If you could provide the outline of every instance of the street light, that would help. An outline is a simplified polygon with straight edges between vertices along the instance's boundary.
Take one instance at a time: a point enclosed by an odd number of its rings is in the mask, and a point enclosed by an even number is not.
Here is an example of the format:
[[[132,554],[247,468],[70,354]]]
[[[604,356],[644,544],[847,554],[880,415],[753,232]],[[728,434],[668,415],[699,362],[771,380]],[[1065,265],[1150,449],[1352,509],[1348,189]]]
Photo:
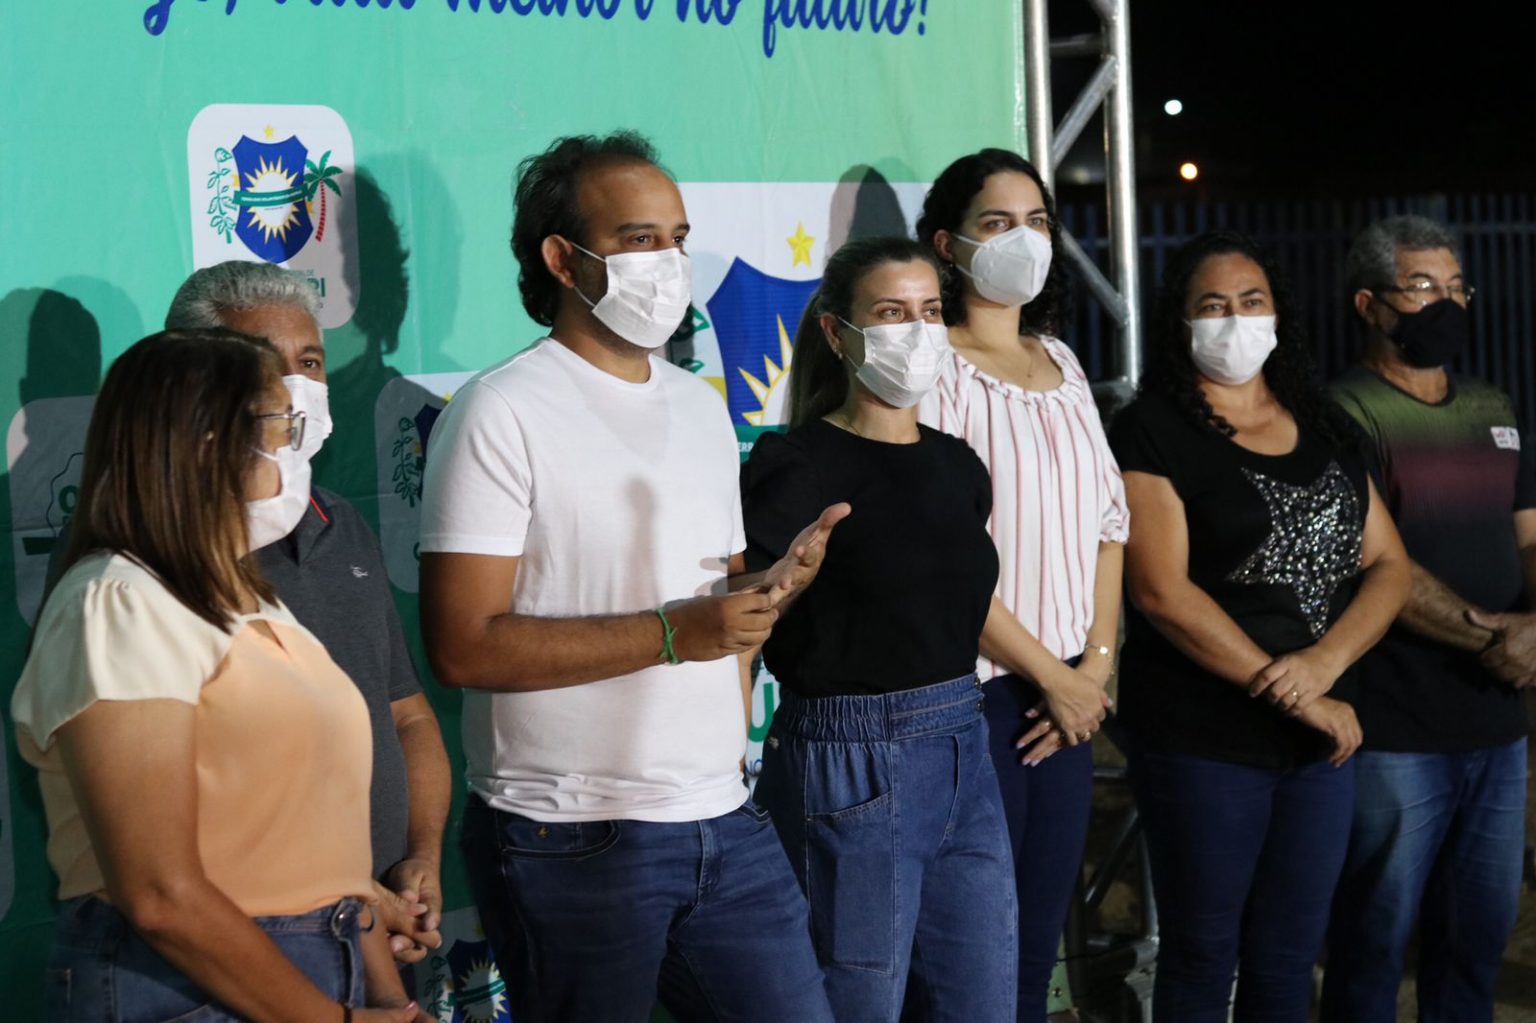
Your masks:
[[[1169,116],[1177,116],[1183,111],[1183,103],[1178,99],[1174,98],[1166,101],[1163,107],[1165,113]]]
[[[1197,179],[1199,175],[1199,167],[1193,162],[1186,161],[1179,166],[1179,176],[1186,181],[1193,181]]]

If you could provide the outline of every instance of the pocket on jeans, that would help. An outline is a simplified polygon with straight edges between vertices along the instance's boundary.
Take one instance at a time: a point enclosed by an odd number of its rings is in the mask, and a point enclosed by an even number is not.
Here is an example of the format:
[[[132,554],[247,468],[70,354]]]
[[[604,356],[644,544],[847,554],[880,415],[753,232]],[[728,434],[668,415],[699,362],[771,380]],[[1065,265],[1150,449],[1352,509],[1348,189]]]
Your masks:
[[[117,1006],[119,1023],[199,1023],[231,1019],[230,1015],[188,978],[164,961],[156,952],[135,936],[124,943],[111,970],[114,990],[113,1000]]]
[[[553,823],[540,822],[502,811],[495,811],[498,846],[503,855],[515,858],[535,860],[583,860],[600,854],[615,846],[620,836],[620,827],[617,821]]]
[[[759,805],[753,800],[749,798],[736,811],[756,822],[762,824],[767,824],[771,822],[769,811]]]
[[[823,963],[887,974],[894,972],[896,922],[893,817],[893,795],[890,791],[840,811],[806,816],[806,885],[815,943]]]

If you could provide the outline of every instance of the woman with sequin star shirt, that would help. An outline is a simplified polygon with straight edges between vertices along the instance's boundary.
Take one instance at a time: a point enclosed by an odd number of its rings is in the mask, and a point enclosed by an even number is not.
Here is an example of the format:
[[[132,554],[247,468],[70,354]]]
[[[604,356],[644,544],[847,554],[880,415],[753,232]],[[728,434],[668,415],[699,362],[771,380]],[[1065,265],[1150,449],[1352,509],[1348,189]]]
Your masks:
[[[1162,931],[1153,1014],[1182,1023],[1226,1022],[1237,970],[1235,1022],[1305,1022],[1311,998],[1312,977],[1348,840],[1354,789],[1352,755],[1362,738],[1349,698],[1349,669],[1384,633],[1406,599],[1409,566],[1400,538],[1369,477],[1358,432],[1314,383],[1306,339],[1274,265],[1250,240],[1227,231],[1198,236],[1169,259],[1152,326],[1148,365],[1137,399],[1114,422],[1109,439],[1124,475],[1133,526],[1125,557],[1129,604],[1120,678],[1120,716],[1130,739],[1130,772],[1145,830]]]

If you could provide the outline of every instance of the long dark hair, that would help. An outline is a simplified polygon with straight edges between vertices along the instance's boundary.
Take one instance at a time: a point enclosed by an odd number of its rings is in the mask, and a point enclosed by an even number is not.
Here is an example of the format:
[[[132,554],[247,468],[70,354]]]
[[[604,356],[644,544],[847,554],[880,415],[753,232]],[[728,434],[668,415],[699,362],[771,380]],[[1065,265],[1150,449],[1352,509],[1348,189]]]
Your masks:
[[[932,251],[935,233],[941,229],[954,233],[958,230],[968,208],[989,177],[1000,172],[1021,173],[1033,180],[1040,190],[1048,218],[1053,257],[1045,284],[1039,295],[1020,310],[1020,334],[1060,336],[1068,300],[1066,277],[1059,258],[1062,251],[1060,229],[1054,197],[1039,173],[1031,163],[1012,151],[995,148],[987,148],[953,161],[935,180],[926,197],[917,225],[917,239]],[[949,325],[963,324],[967,318],[963,301],[964,277],[957,269],[941,260],[941,279],[945,321]]]
[[[1194,421],[1226,436],[1235,435],[1235,428],[1213,410],[1198,382],[1198,374],[1191,355],[1190,335],[1185,309],[1190,282],[1207,259],[1224,255],[1242,255],[1257,264],[1267,278],[1277,321],[1277,347],[1265,363],[1262,375],[1279,402],[1293,415],[1301,429],[1316,432],[1336,448],[1354,450],[1361,444],[1362,434],[1349,417],[1327,397],[1317,381],[1309,342],[1302,327],[1302,320],[1284,274],[1268,252],[1243,233],[1219,229],[1195,237],[1169,256],[1150,322],[1147,365],[1139,384],[1140,392],[1160,394],[1172,401]]]
[[[828,259],[820,285],[807,304],[796,333],[789,382],[789,420],[792,428],[822,417],[841,407],[848,396],[848,375],[842,363],[823,336],[818,318],[827,312],[851,320],[853,298],[858,285],[869,272],[886,263],[926,262],[938,272],[938,262],[928,248],[904,237],[873,237],[849,240]]]
[[[96,400],[87,433],[79,496],[62,565],[65,569],[93,551],[108,551],[125,555],[156,574],[170,592],[201,618],[227,630],[246,593],[271,601],[275,594],[246,556],[248,545],[244,486],[262,439],[262,422],[254,417],[262,393],[282,377],[282,363],[268,342],[224,329],[167,330],[145,338],[128,348],[111,366]]]

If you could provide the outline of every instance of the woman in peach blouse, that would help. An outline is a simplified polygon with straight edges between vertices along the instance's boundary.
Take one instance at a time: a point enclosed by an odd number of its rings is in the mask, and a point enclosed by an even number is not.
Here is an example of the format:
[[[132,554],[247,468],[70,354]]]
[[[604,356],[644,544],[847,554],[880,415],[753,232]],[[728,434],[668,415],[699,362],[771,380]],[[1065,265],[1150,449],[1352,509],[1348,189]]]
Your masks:
[[[371,743],[366,709],[354,686],[275,597],[247,559],[254,526],[288,515],[290,455],[302,442],[303,416],[291,410],[277,355],[265,342],[224,331],[168,331],[138,341],[112,365],[94,409],[65,571],[42,611],[32,651],[11,702],[22,756],[38,768],[49,831],[48,856],[59,877],[60,916],[46,983],[47,1018],[54,1023],[156,1023],[163,1020],[404,1023],[426,1019],[402,989],[382,928],[372,928],[368,813]]]

